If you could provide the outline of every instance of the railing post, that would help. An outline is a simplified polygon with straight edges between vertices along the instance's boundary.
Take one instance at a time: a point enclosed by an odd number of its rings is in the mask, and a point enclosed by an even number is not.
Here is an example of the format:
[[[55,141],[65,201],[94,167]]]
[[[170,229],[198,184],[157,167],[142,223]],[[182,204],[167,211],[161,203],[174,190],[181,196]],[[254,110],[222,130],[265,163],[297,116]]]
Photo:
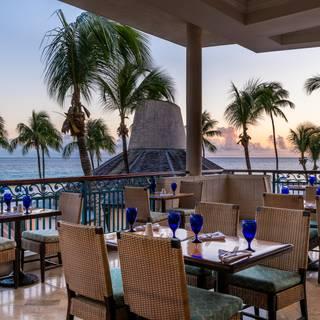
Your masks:
[[[82,181],[82,187],[83,203],[82,218],[81,220],[82,224],[86,225],[87,223],[87,219],[88,201],[87,197],[88,193],[88,181]]]
[[[276,175],[273,171],[272,176],[272,192],[275,193],[275,188],[276,180],[275,182],[276,178]]]

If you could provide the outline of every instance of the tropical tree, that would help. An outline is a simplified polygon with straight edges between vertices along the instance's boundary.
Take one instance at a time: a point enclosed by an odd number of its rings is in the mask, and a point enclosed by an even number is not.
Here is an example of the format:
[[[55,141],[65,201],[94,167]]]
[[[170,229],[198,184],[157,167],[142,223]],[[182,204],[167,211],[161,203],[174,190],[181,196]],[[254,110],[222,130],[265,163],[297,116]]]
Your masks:
[[[122,140],[122,148],[125,171],[129,174],[129,167],[127,147],[127,139],[129,131],[126,122],[129,116],[139,104],[148,99],[173,101],[174,84],[171,78],[164,72],[158,69],[145,66],[119,59],[119,61],[113,67],[108,69],[106,73],[101,75],[99,79],[99,86],[103,103],[106,110],[119,112],[120,124],[117,131]]]
[[[320,74],[313,76],[307,79],[305,83],[304,87],[308,95],[312,93],[316,90],[320,89]]]
[[[22,152],[25,156],[31,149],[36,149],[39,178],[45,178],[45,155],[49,155],[49,148],[55,149],[57,151],[61,150],[61,145],[62,139],[60,133],[56,130],[54,126],[51,122],[49,117],[47,113],[43,111],[37,112],[33,110],[32,115],[29,120],[28,124],[20,123],[17,125],[18,137],[12,140],[10,146],[12,152],[18,145],[22,145]],[[41,166],[41,161],[42,163],[42,169]]]
[[[296,151],[300,152],[300,155],[299,162],[303,168],[304,172],[305,171],[307,170],[306,165],[308,159],[306,158],[306,154],[310,145],[310,143],[311,139],[314,134],[318,133],[318,130],[314,128],[316,127],[310,123],[303,123],[299,125],[298,125],[296,129],[297,130],[290,129],[290,133],[288,139]]]
[[[258,102],[265,113],[270,117],[272,126],[272,134],[275,154],[276,162],[276,170],[280,169],[279,168],[279,160],[277,146],[276,132],[275,127],[274,118],[279,117],[283,119],[287,122],[288,121],[286,116],[282,109],[288,107],[292,109],[295,107],[294,103],[289,100],[289,92],[283,88],[281,84],[276,82],[261,83],[257,92]]]
[[[43,50],[43,55],[45,62],[45,79],[47,83],[49,95],[63,105],[67,97],[71,96],[71,104],[66,114],[66,118],[62,127],[62,132],[71,134],[77,142],[82,168],[85,175],[91,175],[92,171],[85,138],[85,120],[91,116],[89,110],[83,105],[82,101],[90,102],[93,88],[100,70],[107,71],[114,63],[115,59],[122,58],[129,61],[133,60],[140,63],[147,63],[149,59],[149,49],[145,43],[145,37],[138,32],[126,26],[122,26],[91,14],[86,13],[82,14],[72,23],[67,22],[64,13],[60,10],[56,12],[62,26],[53,29],[46,34],[44,40],[46,44]]]
[[[216,127],[218,123],[218,121],[212,118],[209,112],[205,110],[202,114],[201,122],[202,128],[202,154],[204,158],[205,156],[205,147],[206,149],[207,147],[210,152],[215,152],[217,149],[215,145],[208,138],[216,137],[217,136],[221,136],[221,131],[217,130]]]
[[[5,123],[4,119],[0,116],[0,147],[1,147],[8,150],[10,145],[8,140],[8,136],[7,132],[5,128]]]
[[[239,90],[233,82],[231,85],[230,95],[232,100],[225,110],[225,117],[229,124],[236,128],[237,130],[241,130],[238,143],[242,145],[244,149],[246,164],[248,170],[251,170],[251,165],[249,151],[249,143],[251,138],[248,133],[248,127],[251,125],[255,125],[262,111],[261,108],[258,108],[258,90],[260,84],[258,80],[251,79],[247,82],[242,90]]]
[[[101,151],[106,151],[111,154],[115,153],[115,145],[114,138],[110,135],[109,130],[103,119],[95,119],[94,120],[90,119],[86,122],[86,146],[90,156],[91,165],[93,169],[95,168],[94,159],[96,159],[97,166],[99,166],[102,159],[101,156]],[[69,158],[76,149],[77,145],[76,140],[68,144],[64,147],[63,154],[63,158]]]
[[[313,162],[313,170],[317,170],[318,169],[317,162],[319,160],[320,154],[320,135],[319,133],[315,133],[317,134],[313,134],[310,138],[309,147],[309,155],[311,159]]]

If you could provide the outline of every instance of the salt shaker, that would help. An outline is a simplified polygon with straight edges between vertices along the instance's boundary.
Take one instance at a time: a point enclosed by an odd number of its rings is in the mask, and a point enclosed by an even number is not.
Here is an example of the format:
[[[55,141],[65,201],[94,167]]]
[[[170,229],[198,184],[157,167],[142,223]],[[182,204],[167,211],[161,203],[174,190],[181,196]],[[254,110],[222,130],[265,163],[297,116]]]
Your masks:
[[[17,210],[19,213],[23,213],[23,208],[22,204],[18,204],[18,206]]]
[[[150,237],[154,236],[153,235],[152,223],[147,223],[145,229],[145,235]]]

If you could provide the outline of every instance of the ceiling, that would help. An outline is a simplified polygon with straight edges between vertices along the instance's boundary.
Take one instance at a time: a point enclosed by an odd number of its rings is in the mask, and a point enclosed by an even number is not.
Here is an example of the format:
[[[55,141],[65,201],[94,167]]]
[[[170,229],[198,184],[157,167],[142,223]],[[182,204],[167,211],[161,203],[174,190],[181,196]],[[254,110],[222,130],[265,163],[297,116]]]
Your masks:
[[[145,32],[183,46],[186,46],[186,23],[191,23],[202,28],[203,32],[202,41],[203,47],[231,44],[237,44],[256,52],[263,52],[320,46],[320,0],[60,0],[83,9],[133,27]]]

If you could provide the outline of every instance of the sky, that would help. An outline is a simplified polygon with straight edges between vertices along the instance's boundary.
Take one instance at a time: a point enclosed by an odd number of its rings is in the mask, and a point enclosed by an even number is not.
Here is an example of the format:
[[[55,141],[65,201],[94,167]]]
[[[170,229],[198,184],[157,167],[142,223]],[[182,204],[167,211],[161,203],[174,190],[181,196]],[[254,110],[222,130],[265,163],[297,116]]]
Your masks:
[[[238,134],[234,129],[229,127],[224,118],[224,110],[230,101],[228,92],[232,80],[240,89],[249,78],[258,78],[265,81],[280,81],[290,93],[290,98],[296,105],[296,110],[286,110],[288,123],[281,119],[276,120],[276,126],[281,156],[293,156],[292,149],[288,144],[287,139],[290,128],[295,128],[298,123],[305,121],[313,121],[316,125],[319,120],[320,104],[320,92],[307,96],[303,89],[304,82],[309,77],[320,72],[320,48],[304,49],[279,52],[257,54],[237,45],[203,48],[203,108],[209,111],[213,117],[219,121],[219,127],[223,133],[223,137],[215,141],[218,147],[217,156],[242,156],[242,148],[236,145]],[[54,13],[57,9],[62,9],[70,22],[74,20],[82,11],[76,8],[55,0],[1,0],[0,21],[0,115],[5,119],[9,135],[12,139],[16,134],[15,128],[18,122],[26,122],[32,110],[46,110],[59,129],[63,120],[62,113],[64,109],[48,96],[43,77],[44,64],[41,60],[41,50],[40,45],[45,32],[57,26],[59,22]],[[185,48],[161,39],[150,36],[150,46],[155,65],[167,71],[175,81],[176,86],[175,101],[181,108],[182,115],[185,122],[185,104],[186,100],[185,79],[186,74]],[[270,140],[271,130],[270,119],[266,118],[258,122],[257,126],[248,128],[252,139],[252,156],[273,156],[272,145]],[[93,118],[103,116],[115,137],[118,122],[117,115],[109,112],[104,111],[98,99],[93,99],[89,106]]]

